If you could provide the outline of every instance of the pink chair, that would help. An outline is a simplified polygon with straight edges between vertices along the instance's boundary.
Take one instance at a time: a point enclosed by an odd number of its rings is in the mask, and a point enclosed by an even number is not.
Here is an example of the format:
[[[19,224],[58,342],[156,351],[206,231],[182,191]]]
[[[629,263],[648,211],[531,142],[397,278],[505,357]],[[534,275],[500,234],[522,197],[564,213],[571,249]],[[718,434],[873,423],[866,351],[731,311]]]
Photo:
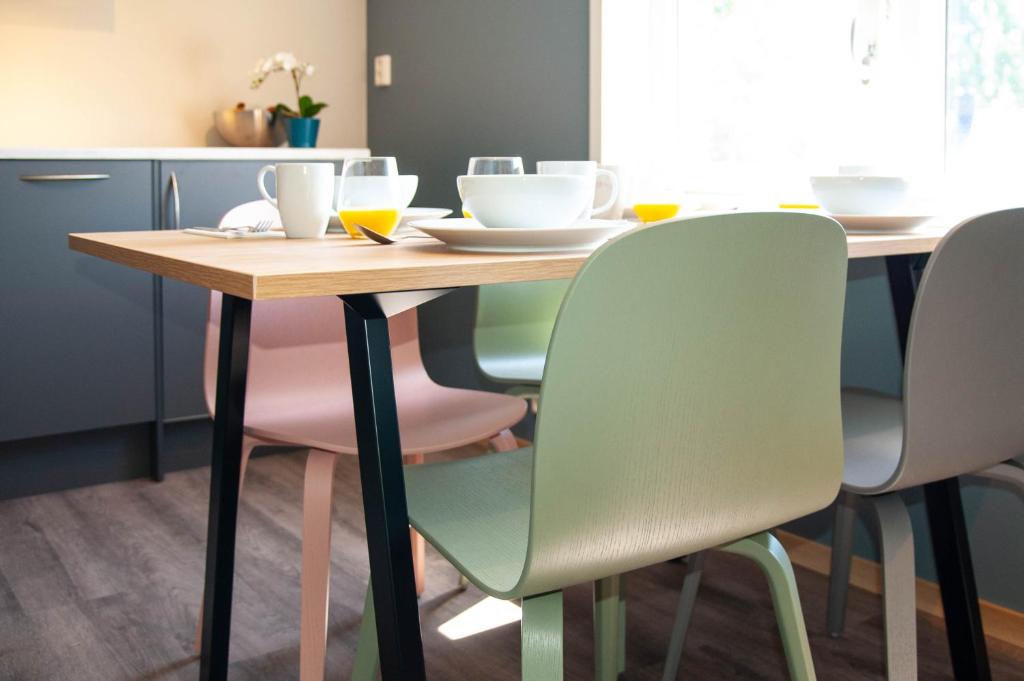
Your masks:
[[[343,305],[337,297],[255,302],[252,311],[242,464],[242,481],[252,449],[264,445],[289,445],[309,448],[305,477],[302,552],[300,672],[301,681],[324,681],[329,584],[332,483],[336,454],[357,454]],[[415,308],[389,321],[395,386],[403,449],[407,463],[421,463],[426,455],[489,439],[495,451],[513,450],[518,446],[509,428],[523,418],[527,404],[521,399],[502,394],[444,387],[433,382],[422,365]],[[214,412],[221,293],[211,292],[205,351],[205,388],[208,411]],[[224,216],[219,225],[251,225],[264,218],[281,224],[277,210],[263,200],[239,205]],[[423,593],[424,541],[412,530],[417,593]]]

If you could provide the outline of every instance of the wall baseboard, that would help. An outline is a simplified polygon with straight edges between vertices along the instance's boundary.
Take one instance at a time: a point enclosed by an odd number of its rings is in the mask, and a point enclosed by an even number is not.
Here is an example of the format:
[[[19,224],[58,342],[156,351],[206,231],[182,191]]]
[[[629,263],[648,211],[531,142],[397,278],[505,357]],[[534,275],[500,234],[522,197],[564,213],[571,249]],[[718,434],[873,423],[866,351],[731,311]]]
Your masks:
[[[1024,613],[981,599],[980,604],[985,636],[1024,650]],[[826,576],[830,573],[831,548],[827,546],[791,533],[779,530],[775,533],[786,549],[793,564]],[[876,562],[854,556],[851,568],[851,585],[874,594],[882,594],[882,577],[881,566]],[[917,577],[916,584],[916,603],[919,611],[940,621],[944,619],[939,584]]]

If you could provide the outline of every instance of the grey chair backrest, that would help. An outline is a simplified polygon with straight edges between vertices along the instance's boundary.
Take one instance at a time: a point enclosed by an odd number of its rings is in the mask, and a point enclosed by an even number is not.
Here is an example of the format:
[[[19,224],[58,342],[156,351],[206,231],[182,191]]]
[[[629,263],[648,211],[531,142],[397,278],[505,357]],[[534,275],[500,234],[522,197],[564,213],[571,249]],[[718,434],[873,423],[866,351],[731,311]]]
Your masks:
[[[704,217],[638,229],[598,249],[573,280],[557,318],[547,357],[536,428],[530,535],[520,593],[537,593],[626,571],[747,536],[824,507],[835,498],[843,471],[839,388],[840,340],[847,265],[846,237],[840,225],[827,217],[796,213],[746,213]]]
[[[1024,207],[975,216],[954,228],[938,245],[923,273],[911,321],[904,378],[905,423],[903,457],[889,488],[909,487],[980,470],[1024,453]]]

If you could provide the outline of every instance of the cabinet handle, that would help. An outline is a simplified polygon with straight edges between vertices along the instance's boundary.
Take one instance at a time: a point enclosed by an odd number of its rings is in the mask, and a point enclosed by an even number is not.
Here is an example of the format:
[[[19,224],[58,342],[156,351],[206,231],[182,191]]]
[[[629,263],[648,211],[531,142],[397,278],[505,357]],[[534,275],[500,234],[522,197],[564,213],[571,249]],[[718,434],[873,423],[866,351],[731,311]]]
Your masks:
[[[24,175],[20,176],[20,180],[28,182],[51,182],[74,181],[101,180],[111,179],[109,174],[52,174],[48,175]]]
[[[172,223],[173,229],[181,229],[180,196],[178,182],[175,172],[172,171],[169,176],[169,188],[172,205]]]

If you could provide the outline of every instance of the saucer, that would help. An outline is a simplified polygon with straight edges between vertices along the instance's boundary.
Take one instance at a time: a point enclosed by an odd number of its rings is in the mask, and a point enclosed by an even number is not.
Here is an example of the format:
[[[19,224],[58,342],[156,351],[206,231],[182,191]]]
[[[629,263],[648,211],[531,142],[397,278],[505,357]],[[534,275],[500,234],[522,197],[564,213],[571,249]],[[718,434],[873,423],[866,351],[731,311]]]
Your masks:
[[[395,231],[396,234],[403,235],[413,234],[417,231],[409,225],[411,222],[419,220],[439,219],[446,217],[452,213],[452,209],[442,208],[416,207],[407,207],[402,213],[399,224]]]
[[[625,220],[608,220],[596,219],[580,221],[566,227],[534,228],[486,228],[474,219],[460,218],[413,221],[411,226],[443,242],[450,248],[458,251],[504,253],[525,253],[592,250],[611,238],[634,226]]]
[[[829,216],[837,221],[849,232],[908,232],[934,218],[932,215],[867,215],[833,214]]]

